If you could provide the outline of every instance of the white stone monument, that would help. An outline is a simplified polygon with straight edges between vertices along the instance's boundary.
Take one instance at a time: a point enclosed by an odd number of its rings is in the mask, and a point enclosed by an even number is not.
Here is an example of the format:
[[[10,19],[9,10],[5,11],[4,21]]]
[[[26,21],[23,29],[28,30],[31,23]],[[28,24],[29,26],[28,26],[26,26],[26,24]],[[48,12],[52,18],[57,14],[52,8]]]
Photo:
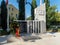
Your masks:
[[[45,3],[42,4],[42,0],[40,0],[40,6],[38,6],[35,10],[35,20],[39,20],[40,22],[40,32],[42,33],[46,32],[46,10]]]

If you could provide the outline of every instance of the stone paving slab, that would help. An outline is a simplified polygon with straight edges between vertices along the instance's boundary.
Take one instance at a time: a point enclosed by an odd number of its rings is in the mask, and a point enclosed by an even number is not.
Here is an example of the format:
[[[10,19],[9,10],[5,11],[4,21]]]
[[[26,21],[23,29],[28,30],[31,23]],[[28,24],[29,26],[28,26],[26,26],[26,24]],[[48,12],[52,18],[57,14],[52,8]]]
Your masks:
[[[40,39],[38,39],[34,41],[31,40],[25,41],[21,38],[15,42],[3,44],[1,45],[60,45],[60,33],[55,33],[53,34],[52,35],[52,36],[49,36],[47,38],[45,37],[43,37],[49,34],[44,34],[41,35],[43,36],[39,35],[39,36],[44,38]],[[52,34],[50,34],[48,35],[50,35]],[[55,37],[54,38],[54,36],[55,36]]]

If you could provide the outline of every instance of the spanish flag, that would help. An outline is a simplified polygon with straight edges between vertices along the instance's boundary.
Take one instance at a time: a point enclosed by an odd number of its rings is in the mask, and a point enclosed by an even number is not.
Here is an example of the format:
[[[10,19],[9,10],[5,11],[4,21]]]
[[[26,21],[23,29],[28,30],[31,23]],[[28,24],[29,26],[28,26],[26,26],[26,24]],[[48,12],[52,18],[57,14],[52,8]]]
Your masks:
[[[6,0],[6,5],[8,5],[8,0]]]

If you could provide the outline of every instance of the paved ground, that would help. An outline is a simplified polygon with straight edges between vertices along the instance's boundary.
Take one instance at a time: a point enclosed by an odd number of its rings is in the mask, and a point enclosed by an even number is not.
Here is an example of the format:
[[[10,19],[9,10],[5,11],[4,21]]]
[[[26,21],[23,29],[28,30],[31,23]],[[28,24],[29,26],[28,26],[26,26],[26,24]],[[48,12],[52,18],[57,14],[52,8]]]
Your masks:
[[[44,34],[36,35],[29,36],[31,37],[27,36],[21,36],[23,37],[18,40],[14,42],[8,43],[7,42],[7,36],[4,36],[0,37],[0,42],[1,44],[0,45],[60,45],[60,33],[48,33]],[[26,39],[27,40],[22,40],[24,39]],[[37,39],[37,37],[38,37],[38,38]],[[40,38],[39,39],[39,37],[40,37]],[[22,38],[23,38],[23,39],[22,39]]]

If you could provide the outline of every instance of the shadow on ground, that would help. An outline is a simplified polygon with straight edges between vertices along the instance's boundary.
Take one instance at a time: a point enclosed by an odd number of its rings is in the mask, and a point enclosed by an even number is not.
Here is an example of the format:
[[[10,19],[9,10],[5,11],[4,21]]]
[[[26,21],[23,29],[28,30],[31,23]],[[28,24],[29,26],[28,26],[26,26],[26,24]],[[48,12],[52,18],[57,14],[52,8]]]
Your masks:
[[[24,41],[28,41],[35,42],[35,40],[37,40],[42,39],[42,38],[36,35],[29,34],[25,34],[23,35],[22,33],[22,38]]]
[[[0,36],[0,45],[6,44],[7,42],[7,36]]]

